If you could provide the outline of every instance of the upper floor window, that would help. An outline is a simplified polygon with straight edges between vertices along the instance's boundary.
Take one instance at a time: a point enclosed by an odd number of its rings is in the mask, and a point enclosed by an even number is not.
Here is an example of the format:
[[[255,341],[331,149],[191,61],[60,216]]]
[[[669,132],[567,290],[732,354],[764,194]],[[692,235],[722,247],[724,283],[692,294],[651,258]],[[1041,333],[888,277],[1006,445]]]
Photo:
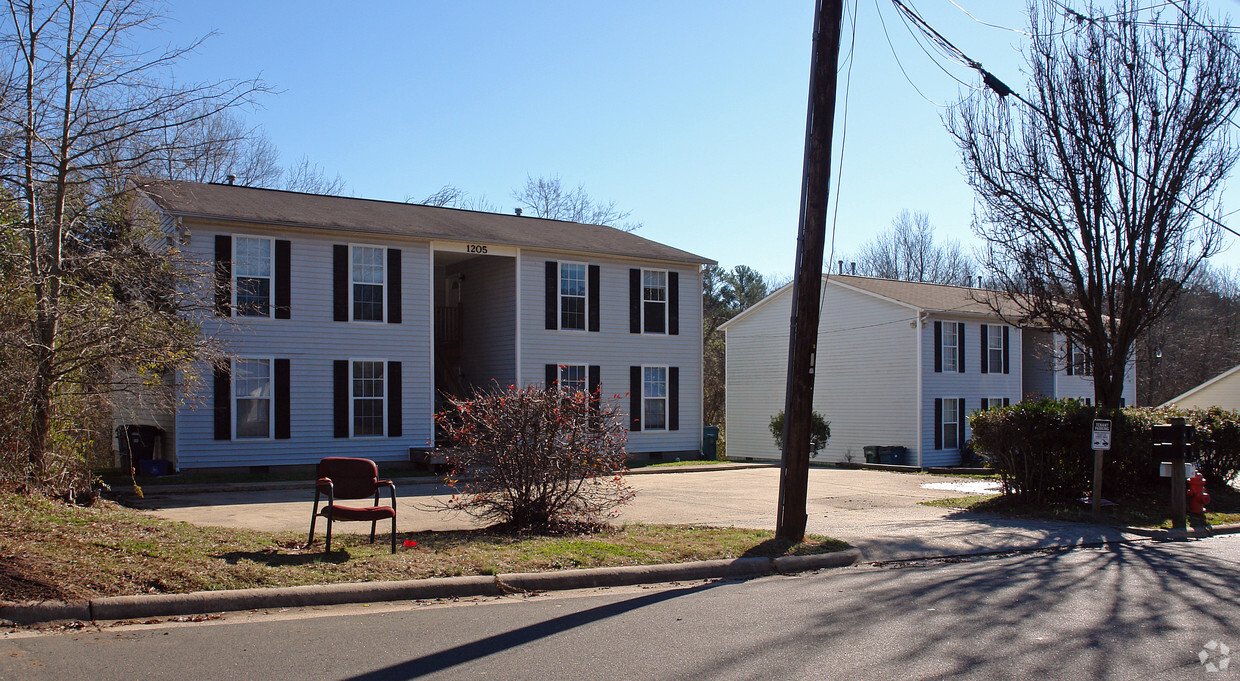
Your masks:
[[[587,319],[587,268],[586,264],[570,263],[560,263],[560,328],[567,330],[585,330]]]
[[[958,325],[955,323],[944,323],[942,326],[942,371],[947,372],[957,372],[959,359],[959,340]]]
[[[385,388],[384,361],[351,361],[351,374],[352,436],[384,436]]]
[[[233,366],[233,399],[235,434],[236,439],[251,438],[272,438],[272,384],[271,361],[267,359],[236,359]]]
[[[236,316],[270,317],[272,310],[272,265],[273,239],[237,236],[234,240],[234,307]]]
[[[1093,376],[1091,356],[1089,352],[1083,349],[1074,343],[1070,342],[1067,345],[1068,350],[1067,367],[1067,375],[1089,376]]]
[[[642,270],[642,328],[644,333],[667,333],[668,290],[667,272],[656,270]]]
[[[384,321],[385,251],[384,247],[360,246],[351,246],[351,299],[352,319],[356,321]]]
[[[988,373],[1004,373],[1004,331],[1005,327],[1001,325],[988,325],[987,343],[984,352],[986,352],[986,360],[988,367]]]

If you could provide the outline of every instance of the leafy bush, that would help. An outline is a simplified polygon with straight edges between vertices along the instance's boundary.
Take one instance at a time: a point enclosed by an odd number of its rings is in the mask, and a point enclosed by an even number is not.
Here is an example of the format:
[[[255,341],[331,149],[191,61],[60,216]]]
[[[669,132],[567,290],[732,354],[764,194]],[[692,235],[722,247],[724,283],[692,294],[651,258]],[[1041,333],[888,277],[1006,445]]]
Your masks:
[[[634,497],[622,474],[626,471],[625,432],[616,403],[579,392],[510,387],[504,392],[479,392],[470,398],[450,400],[451,408],[437,415],[437,420],[453,441],[447,457],[450,474],[447,482],[459,490],[447,507],[499,523],[512,530],[555,531],[585,525],[596,525]]]
[[[1240,473],[1240,414],[1215,408],[1207,410],[1182,410],[1144,407],[1111,410],[1083,405],[1075,400],[1041,400],[973,413],[970,418],[975,448],[989,459],[1003,480],[1005,492],[1038,503],[1068,500],[1086,495],[1091,490],[1093,458],[1090,435],[1094,418],[1109,418],[1112,422],[1112,448],[1104,454],[1103,476],[1104,492],[1109,498],[1123,499],[1146,494],[1160,486],[1158,461],[1153,452],[1151,427],[1179,415],[1198,428],[1194,453],[1204,477],[1213,485],[1227,484]]]
[[[814,410],[811,414],[810,429],[810,441],[811,457],[816,456],[822,448],[826,446],[831,434],[830,429],[830,423],[819,413]],[[782,409],[776,415],[771,417],[769,427],[778,449],[783,449],[783,436],[785,415]]]

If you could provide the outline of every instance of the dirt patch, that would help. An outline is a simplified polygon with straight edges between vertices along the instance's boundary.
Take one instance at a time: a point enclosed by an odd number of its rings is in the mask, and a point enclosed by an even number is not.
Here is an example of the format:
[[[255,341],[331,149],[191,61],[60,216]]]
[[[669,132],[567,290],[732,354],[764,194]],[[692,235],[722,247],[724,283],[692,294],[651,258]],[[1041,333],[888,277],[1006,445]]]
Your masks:
[[[41,575],[47,575],[46,568],[38,565],[30,559],[16,556],[0,556],[0,601],[19,602],[53,600],[70,600],[74,595],[47,581]]]

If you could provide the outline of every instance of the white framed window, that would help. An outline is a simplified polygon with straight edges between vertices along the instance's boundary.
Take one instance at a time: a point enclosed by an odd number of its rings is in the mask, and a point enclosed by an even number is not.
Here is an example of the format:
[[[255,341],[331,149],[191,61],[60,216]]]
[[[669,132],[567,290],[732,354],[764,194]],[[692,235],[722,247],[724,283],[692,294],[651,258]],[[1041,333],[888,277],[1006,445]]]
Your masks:
[[[667,319],[668,309],[668,276],[666,270],[650,270],[642,269],[642,327],[643,333],[666,334],[668,327]]]
[[[386,248],[378,246],[350,245],[350,307],[352,320],[381,322],[385,321],[385,276]]]
[[[568,364],[558,364],[558,383],[560,392],[579,392],[584,393],[588,391],[587,372],[587,365],[583,364]]]
[[[942,441],[943,449],[958,449],[960,445],[958,429],[961,415],[959,411],[959,401],[955,398],[944,398],[942,402]]]
[[[272,360],[268,358],[241,358],[233,360],[232,369],[234,439],[271,439],[273,422],[272,415],[273,390],[272,385]]]
[[[350,417],[352,437],[385,437],[386,392],[385,364],[383,360],[356,360],[350,360]]]
[[[559,269],[559,317],[561,330],[586,330],[587,318],[588,283],[587,273],[588,269],[586,264],[577,263],[559,262]]]
[[[1004,398],[984,398],[984,409],[991,409],[1000,408],[1004,406]]]
[[[1069,342],[1067,346],[1069,355],[1068,360],[1068,375],[1092,376],[1092,363],[1090,353],[1074,343]]]
[[[944,322],[941,327],[942,367],[942,372],[957,372],[959,368],[959,325],[954,322]]]
[[[668,426],[667,422],[668,406],[668,369],[664,366],[642,366],[642,420],[641,427],[643,431],[656,430],[666,430]]]
[[[274,240],[270,238],[238,236],[233,239],[233,308],[237,316],[256,317],[271,317],[273,309],[272,300],[273,262]]]
[[[986,352],[988,373],[1003,373],[1003,331],[1005,327],[1002,325],[988,325],[987,346],[983,351]]]

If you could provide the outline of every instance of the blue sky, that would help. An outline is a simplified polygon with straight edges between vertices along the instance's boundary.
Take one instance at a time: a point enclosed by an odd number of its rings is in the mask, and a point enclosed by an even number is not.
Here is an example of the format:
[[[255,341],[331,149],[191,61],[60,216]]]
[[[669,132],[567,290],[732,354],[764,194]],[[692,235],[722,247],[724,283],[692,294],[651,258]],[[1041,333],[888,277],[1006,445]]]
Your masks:
[[[568,186],[583,184],[594,199],[613,200],[645,225],[638,234],[714,259],[727,267],[743,263],[771,275],[790,275],[794,264],[813,7],[812,0],[759,3],[724,0],[599,2],[591,0],[412,2],[255,2],[170,0],[162,39],[181,45],[212,30],[217,33],[175,72],[181,81],[259,76],[277,90],[246,117],[263,128],[289,164],[305,156],[347,182],[346,194],[385,200],[421,199],[448,183],[511,211],[511,191],[531,176],[559,175]],[[941,122],[944,107],[978,84],[976,73],[929,58],[887,0],[858,0],[855,41],[849,69],[852,6],[846,19],[837,124],[833,189],[840,187],[834,246],[840,259],[883,230],[901,209],[926,211],[941,236],[975,244],[969,225],[975,203],[959,169],[958,155]],[[1019,33],[982,24],[1024,28],[1023,1],[905,0],[955,44],[1014,88],[1023,89]],[[1215,261],[1228,266],[1240,263],[1240,248],[1231,247]],[[1240,208],[1240,192],[1232,191],[1228,209]]]

